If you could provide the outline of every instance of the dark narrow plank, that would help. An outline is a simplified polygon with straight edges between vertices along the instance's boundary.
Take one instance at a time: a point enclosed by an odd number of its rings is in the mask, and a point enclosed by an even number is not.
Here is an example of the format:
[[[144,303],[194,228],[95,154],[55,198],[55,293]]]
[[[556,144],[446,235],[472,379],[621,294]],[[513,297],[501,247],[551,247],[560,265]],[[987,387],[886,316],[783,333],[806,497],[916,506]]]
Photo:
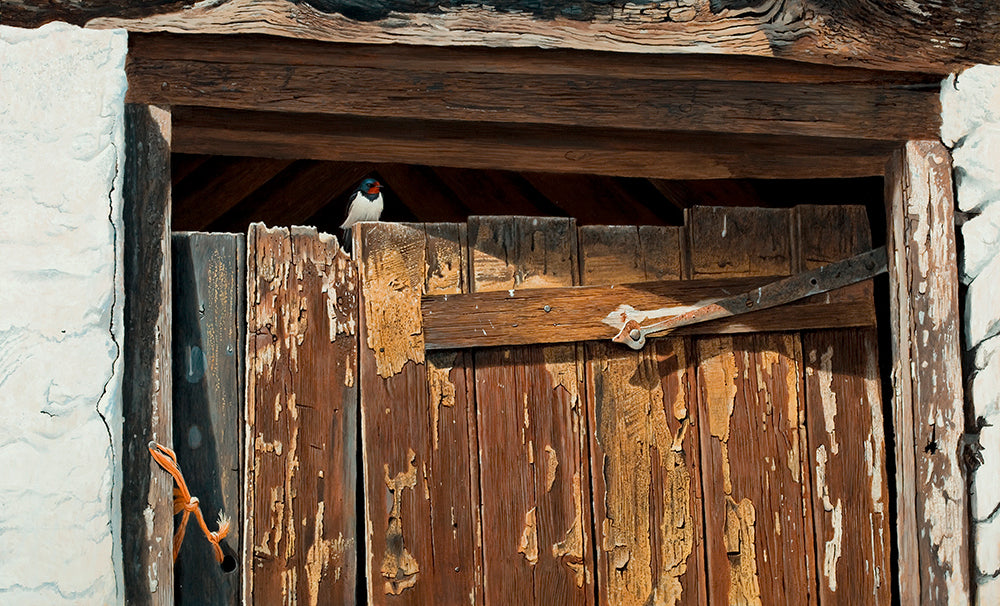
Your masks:
[[[801,399],[802,355],[798,336],[786,333],[700,339],[696,342],[707,556],[710,600],[714,603],[816,604],[814,551],[808,475],[805,458],[804,408]],[[794,261],[788,210],[695,207],[688,212],[689,260],[692,277],[791,273]]]
[[[577,345],[485,349],[475,353],[476,400],[479,417],[485,592],[487,604],[592,604],[594,600],[590,486],[585,412],[582,397],[582,353]],[[474,291],[503,290],[541,286],[574,285],[578,280],[575,222],[571,219],[515,217],[472,217],[469,221],[470,266]]]
[[[809,464],[813,483],[813,511],[816,540],[820,603],[824,605],[869,603],[878,604],[890,603],[893,580],[890,560],[889,495],[876,328],[811,331],[802,333]],[[864,206],[798,206],[793,212],[798,224],[800,267],[807,270],[868,250],[872,242]]]
[[[254,223],[248,234],[247,282],[248,286],[247,333],[246,484],[245,491],[247,518],[244,561],[250,567],[245,578],[244,601],[259,604],[340,604],[354,601],[356,577],[355,497],[356,455],[358,281],[355,267],[333,237],[308,228],[268,228]]]
[[[425,226],[394,223],[364,223],[354,233],[362,280],[361,353],[361,408],[364,464],[368,602],[374,605],[461,603],[482,599],[479,545],[478,492],[476,488],[475,427],[467,353],[449,352],[425,354],[419,322],[420,293],[461,292],[468,284],[463,258],[464,226],[443,224]]]
[[[179,605],[211,604],[236,606],[241,598],[237,559],[241,543],[242,438],[243,420],[246,277],[245,235],[237,234],[175,233],[172,238],[173,284],[173,391],[175,451],[189,489],[199,500],[201,510],[211,530],[216,530],[219,518],[224,513],[232,522],[223,549],[227,557],[221,565],[216,560],[210,545],[195,526],[189,530],[175,565],[175,602]]]
[[[706,604],[698,435],[691,386],[694,380],[689,338],[657,339],[639,353],[608,342],[586,343],[587,408],[590,425],[598,598],[599,604]],[[613,279],[643,280],[649,277],[681,277],[679,228],[638,229],[630,226],[592,226],[579,228],[581,281],[585,284]]]
[[[912,604],[963,603],[969,599],[969,551],[968,504],[964,469],[959,457],[965,426],[962,377],[953,189],[950,154],[940,142],[936,141],[911,141],[892,155],[886,169],[885,185],[888,222],[890,317],[893,339],[894,427],[896,438],[899,562],[902,602]]]
[[[123,192],[124,252],[124,289],[129,294],[124,302],[123,447],[123,472],[122,507],[122,541],[125,599],[128,604],[173,606],[174,586],[172,552],[173,521],[172,508],[173,479],[150,458],[148,443],[154,440],[168,447],[172,446],[171,326],[171,203],[170,157],[171,115],[167,108],[128,104],[125,113],[125,142],[127,147]]]

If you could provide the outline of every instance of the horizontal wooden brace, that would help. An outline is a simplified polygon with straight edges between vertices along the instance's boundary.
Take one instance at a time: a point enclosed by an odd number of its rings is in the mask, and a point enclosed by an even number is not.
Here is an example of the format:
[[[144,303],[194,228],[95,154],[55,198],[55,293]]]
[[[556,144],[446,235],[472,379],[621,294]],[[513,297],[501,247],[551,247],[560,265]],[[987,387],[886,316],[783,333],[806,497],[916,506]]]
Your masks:
[[[554,172],[671,179],[782,178],[844,178],[882,175],[887,158],[899,144],[889,141],[817,137],[664,132],[584,127],[570,129],[548,125],[371,118],[174,106],[174,150],[181,153],[362,162],[390,162],[471,168]]]
[[[732,295],[773,282],[776,277],[664,281],[608,286],[588,286],[518,290],[423,297],[421,307],[425,346],[427,350],[569,342],[611,339],[623,325],[622,312],[650,312],[650,318],[682,313],[706,301]],[[868,281],[786,305],[677,329],[673,334],[719,334],[875,326],[872,284]]]

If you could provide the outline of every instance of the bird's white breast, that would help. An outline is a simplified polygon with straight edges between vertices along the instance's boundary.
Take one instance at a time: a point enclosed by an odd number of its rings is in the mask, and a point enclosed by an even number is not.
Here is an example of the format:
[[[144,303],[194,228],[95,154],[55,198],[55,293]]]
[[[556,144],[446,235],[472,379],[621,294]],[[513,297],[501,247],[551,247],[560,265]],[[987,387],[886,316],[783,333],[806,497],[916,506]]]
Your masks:
[[[373,200],[370,200],[360,192],[356,192],[350,203],[347,217],[341,227],[343,229],[349,228],[358,222],[367,221],[375,221],[379,219],[383,208],[383,199],[381,193]]]

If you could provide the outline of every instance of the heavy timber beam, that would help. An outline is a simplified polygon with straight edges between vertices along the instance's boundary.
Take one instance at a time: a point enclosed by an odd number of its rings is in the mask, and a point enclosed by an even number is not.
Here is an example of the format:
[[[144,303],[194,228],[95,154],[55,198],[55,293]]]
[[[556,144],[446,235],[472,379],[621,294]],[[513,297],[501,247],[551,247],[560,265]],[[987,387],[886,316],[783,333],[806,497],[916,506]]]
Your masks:
[[[875,73],[852,69],[804,68],[790,62],[730,57],[716,63],[705,58],[659,57],[648,66],[625,68],[622,56],[612,54],[513,50],[495,50],[485,62],[481,50],[423,49],[416,60],[405,46],[388,49],[295,41],[275,47],[275,41],[218,36],[208,39],[177,37],[132,40],[127,68],[130,101],[137,102],[276,112],[302,112],[386,119],[412,119],[640,130],[851,138],[900,141],[937,136],[939,124],[938,76]]]
[[[565,128],[552,126],[393,119],[363,119],[348,117],[183,107],[175,107],[173,150],[182,153],[360,162],[388,162],[486,169],[502,166],[509,170],[554,172],[671,179],[778,178],[840,178],[882,175],[887,157],[899,144],[885,141],[756,135],[723,135],[698,133],[652,132],[626,129]]]
[[[965,427],[958,306],[958,287],[951,162],[948,150],[939,141],[912,141],[893,154],[886,171],[891,321],[893,341],[893,427],[895,435],[900,598],[903,604],[965,604],[969,602],[968,525],[967,489],[961,460],[962,439]]]
[[[703,53],[765,56],[836,65],[857,65],[915,71],[953,71],[968,64],[1000,62],[1000,11],[981,0],[911,0],[904,3],[893,0],[683,0],[674,3],[583,0],[540,2],[529,0],[497,0],[488,4],[447,0],[379,0],[361,3],[354,0],[235,0],[193,3],[174,0],[65,0],[60,2],[4,1],[4,24],[31,27],[56,19],[94,27],[118,27],[147,32],[271,34],[286,37],[345,42],[399,43],[420,45],[566,48],[648,53]]]

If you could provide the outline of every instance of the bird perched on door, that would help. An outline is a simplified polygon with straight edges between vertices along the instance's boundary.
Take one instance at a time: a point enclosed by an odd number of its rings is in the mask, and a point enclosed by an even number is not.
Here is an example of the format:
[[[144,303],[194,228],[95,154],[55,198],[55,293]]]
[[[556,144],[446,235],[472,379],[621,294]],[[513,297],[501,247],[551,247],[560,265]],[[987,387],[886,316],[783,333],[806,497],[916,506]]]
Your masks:
[[[370,178],[365,178],[349,197],[348,208],[345,221],[341,226],[343,237],[343,246],[349,253],[351,249],[351,229],[356,222],[367,221],[378,221],[383,210],[383,199],[381,191],[382,186],[377,180]]]

